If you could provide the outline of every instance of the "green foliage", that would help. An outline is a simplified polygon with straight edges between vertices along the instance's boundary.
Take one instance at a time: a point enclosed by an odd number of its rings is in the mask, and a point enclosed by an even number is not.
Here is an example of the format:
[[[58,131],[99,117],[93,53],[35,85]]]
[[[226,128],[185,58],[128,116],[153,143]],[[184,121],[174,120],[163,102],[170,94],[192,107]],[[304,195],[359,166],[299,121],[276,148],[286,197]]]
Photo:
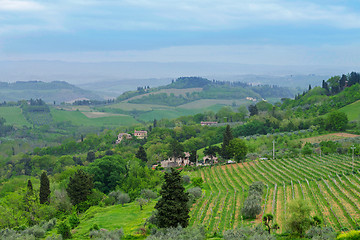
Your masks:
[[[255,218],[261,211],[261,200],[263,192],[264,184],[261,182],[253,182],[249,187],[249,192],[247,197],[244,203],[244,205],[242,209],[242,213],[245,218]]]
[[[157,193],[149,189],[142,189],[141,192],[141,196],[149,201],[152,199],[158,198],[157,197]]]
[[[274,218],[275,217],[271,214],[265,214],[262,219],[262,221],[265,227],[269,234],[271,234],[271,230],[276,230],[280,228],[279,225],[273,222]]]
[[[63,222],[60,222],[57,228],[57,233],[61,235],[63,239],[70,239],[71,237],[70,227],[65,221],[61,221]]]
[[[231,158],[231,153],[228,148],[229,145],[231,140],[233,139],[232,131],[231,130],[230,125],[227,125],[225,131],[223,135],[223,141],[221,149],[221,155],[224,159],[228,159]]]
[[[202,188],[203,180],[201,177],[194,177],[192,180],[192,182],[194,186]]]
[[[326,123],[326,127],[328,130],[337,131],[342,131],[346,129],[348,123],[348,119],[347,115],[344,112],[334,111],[327,116]]]
[[[50,192],[51,194],[50,186],[50,182],[48,177],[47,176],[46,172],[43,172],[40,178],[40,192],[39,194],[40,204],[50,203]]]
[[[253,228],[247,227],[243,227],[242,225],[242,227],[225,231],[223,235],[224,239],[227,240],[275,240],[275,236],[271,235],[260,226],[257,226]]]
[[[190,239],[195,240],[202,240],[206,239],[205,232],[204,228],[202,227],[194,228],[196,227],[189,228],[191,227],[185,228],[183,228],[180,226],[176,227],[173,227],[162,229],[157,230],[148,237],[147,240],[186,240]]]
[[[307,142],[307,144],[306,142],[301,151],[301,153],[304,155],[312,155],[313,153],[313,145],[311,143]]]
[[[70,177],[70,180],[66,190],[70,198],[73,205],[76,205],[83,202],[87,200],[87,197],[91,194],[91,190],[93,187],[93,181],[91,176],[87,173],[80,169],[75,173],[74,177]]]
[[[124,204],[130,202],[130,199],[129,194],[121,192],[122,191],[114,191],[109,194],[109,197],[113,197],[115,199],[115,203],[118,204],[122,204],[120,205],[124,206]]]
[[[331,240],[336,239],[337,234],[332,227],[325,227],[313,226],[306,232],[305,237],[311,239],[312,239]]]
[[[74,212],[74,213],[70,215],[69,219],[69,223],[72,230],[73,229],[79,225],[80,224],[80,220],[78,216],[77,217],[77,213]]]
[[[182,184],[180,173],[179,171],[172,169],[170,173],[165,173],[165,181],[162,187],[160,192],[161,198],[157,203],[155,207],[158,211],[157,217],[158,221],[158,227],[162,228],[175,227],[179,225],[183,227],[188,227],[189,212],[190,210],[187,205],[189,198]]]
[[[89,233],[89,237],[92,239],[98,239],[115,240],[121,240],[124,235],[124,233],[122,229],[116,229],[111,231],[105,230],[93,230]]]
[[[290,216],[287,220],[287,225],[286,225],[291,233],[295,235],[300,237],[304,236],[305,232],[310,228],[312,221],[311,216],[310,218],[311,209],[306,201],[302,199],[297,199],[290,201],[289,205],[288,203]]]
[[[241,162],[246,156],[248,148],[244,140],[237,138],[231,140],[227,148],[227,150],[229,154],[229,156],[234,157],[234,160],[237,162]]]
[[[126,172],[126,163],[121,157],[117,155],[111,156],[106,156],[100,159],[97,159],[92,163],[88,166],[87,170],[93,177],[94,182],[94,186],[102,192],[107,193],[115,189],[117,185],[121,184],[124,180]]]
[[[139,159],[143,161],[145,164],[148,161],[146,152],[143,146],[139,146],[139,148],[135,156]]]
[[[140,210],[143,210],[143,206],[145,206],[149,201],[147,199],[141,198],[139,198],[135,200],[137,201],[137,202],[140,207]]]
[[[336,239],[339,240],[356,240],[360,239],[360,231],[353,230],[348,232],[342,233],[339,235],[338,235]]]

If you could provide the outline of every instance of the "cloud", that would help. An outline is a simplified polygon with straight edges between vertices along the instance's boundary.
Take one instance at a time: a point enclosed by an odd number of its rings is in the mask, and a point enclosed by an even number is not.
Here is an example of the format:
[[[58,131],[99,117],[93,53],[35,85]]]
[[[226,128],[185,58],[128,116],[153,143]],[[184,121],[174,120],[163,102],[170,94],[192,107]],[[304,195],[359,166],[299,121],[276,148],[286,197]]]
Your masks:
[[[11,0],[0,0],[0,11],[35,11],[44,10],[45,8],[43,5],[37,2],[31,1]]]

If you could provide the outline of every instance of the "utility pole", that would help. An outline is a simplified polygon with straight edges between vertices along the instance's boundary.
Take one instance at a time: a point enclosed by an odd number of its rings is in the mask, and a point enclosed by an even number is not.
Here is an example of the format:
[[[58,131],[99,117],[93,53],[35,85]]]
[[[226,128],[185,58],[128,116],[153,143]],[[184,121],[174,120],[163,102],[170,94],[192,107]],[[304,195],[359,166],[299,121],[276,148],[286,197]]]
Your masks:
[[[273,161],[275,158],[275,140],[273,140]]]
[[[351,147],[352,151],[352,173],[354,173],[354,151],[356,148],[354,145]]]

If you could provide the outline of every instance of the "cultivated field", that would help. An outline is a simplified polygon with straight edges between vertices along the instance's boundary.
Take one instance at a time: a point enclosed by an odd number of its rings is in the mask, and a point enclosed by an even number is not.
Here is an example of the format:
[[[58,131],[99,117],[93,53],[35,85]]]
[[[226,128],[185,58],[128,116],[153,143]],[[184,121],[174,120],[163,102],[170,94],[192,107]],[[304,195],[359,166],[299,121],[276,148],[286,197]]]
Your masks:
[[[201,99],[195,101],[178,106],[179,108],[190,109],[196,109],[210,107],[214,105],[226,105],[231,106],[234,102],[236,105],[237,106],[244,105],[246,106],[251,104],[252,103],[254,102],[243,99],[245,100],[236,100],[216,99]]]
[[[306,199],[313,210],[311,215],[317,215],[323,219],[325,224],[339,230],[343,228],[354,229],[358,226],[358,221],[360,217],[360,174],[351,174],[352,168],[352,159],[345,156],[332,155],[321,158],[317,156],[291,159],[282,159],[259,161],[213,167],[206,167],[195,173],[204,180],[204,190],[203,195],[192,208],[190,225],[204,225],[211,232],[222,232],[227,229],[234,228],[242,223],[251,224],[248,220],[242,220],[240,213],[247,194],[248,186],[255,181],[262,181],[266,186],[262,202],[263,211],[254,222],[260,223],[262,213],[273,213],[277,222],[280,226],[280,233],[287,230],[283,228],[289,215],[287,204],[291,199],[300,198]],[[355,170],[359,169],[359,159],[355,159]]]
[[[200,92],[204,89],[200,88],[187,88],[183,89],[162,89],[158,91],[154,92],[151,92],[140,95],[124,100],[124,102],[127,102],[132,100],[141,98],[145,96],[147,96],[151,94],[159,94],[164,93],[169,94],[167,95],[174,94],[175,96],[184,95],[184,97],[186,93]]]
[[[308,142],[312,144],[317,143],[319,143],[323,141],[333,141],[349,138],[359,137],[360,135],[351,134],[347,133],[334,133],[330,134],[323,135],[307,138],[300,139],[299,141],[303,142],[303,144],[304,144]]]
[[[10,125],[21,126],[31,126],[31,124],[26,120],[21,111],[22,111],[20,107],[15,106],[13,107],[0,107],[0,117],[2,117],[6,119],[6,123]]]

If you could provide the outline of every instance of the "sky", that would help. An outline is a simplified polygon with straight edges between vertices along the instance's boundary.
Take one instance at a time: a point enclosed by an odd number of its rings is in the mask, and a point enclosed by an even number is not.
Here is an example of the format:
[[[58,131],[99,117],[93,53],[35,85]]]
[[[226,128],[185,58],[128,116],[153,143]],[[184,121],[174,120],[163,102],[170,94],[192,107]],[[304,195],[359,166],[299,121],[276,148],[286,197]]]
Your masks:
[[[212,62],[250,64],[265,64],[283,66],[289,65],[344,66],[358,67],[360,63],[360,2],[355,0],[215,0],[101,0],[0,0],[0,60],[49,60],[74,62],[111,62],[115,61],[130,62]]]

